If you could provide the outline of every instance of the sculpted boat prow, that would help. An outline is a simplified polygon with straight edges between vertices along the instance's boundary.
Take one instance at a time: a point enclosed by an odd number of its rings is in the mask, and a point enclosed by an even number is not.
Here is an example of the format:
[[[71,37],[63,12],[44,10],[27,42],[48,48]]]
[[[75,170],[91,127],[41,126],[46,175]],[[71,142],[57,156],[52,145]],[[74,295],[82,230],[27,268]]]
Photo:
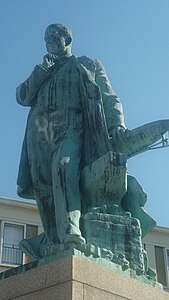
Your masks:
[[[158,148],[164,147],[168,146],[168,141],[163,135],[168,132],[169,132],[169,119],[165,119],[167,120],[160,120],[148,123],[132,130],[128,130],[116,132],[116,133],[113,137],[113,147],[115,151],[123,153],[126,155],[127,159],[132,157],[136,155],[151,149],[156,149],[156,144],[153,143],[155,143],[161,139],[161,140],[157,145],[162,145],[157,147]]]

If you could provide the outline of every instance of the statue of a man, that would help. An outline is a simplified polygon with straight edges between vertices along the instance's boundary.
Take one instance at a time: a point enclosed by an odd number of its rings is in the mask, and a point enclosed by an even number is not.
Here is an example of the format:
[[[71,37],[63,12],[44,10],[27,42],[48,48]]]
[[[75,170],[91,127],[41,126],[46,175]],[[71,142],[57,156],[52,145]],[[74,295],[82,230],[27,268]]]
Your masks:
[[[17,100],[19,104],[31,107],[28,120],[23,146],[19,171],[18,182],[18,194],[22,197],[36,200],[44,229],[49,241],[54,244],[61,243],[65,244],[70,242],[79,243],[84,243],[79,226],[79,222],[81,214],[81,194],[79,185],[81,168],[96,159],[101,155],[110,150],[109,138],[116,129],[125,130],[124,117],[122,107],[119,99],[115,94],[100,62],[96,60],[92,60],[84,56],[77,58],[71,54],[72,34],[70,30],[64,26],[59,24],[53,24],[47,27],[45,35],[46,48],[48,53],[44,57],[43,63],[36,66],[28,79],[17,88]]]

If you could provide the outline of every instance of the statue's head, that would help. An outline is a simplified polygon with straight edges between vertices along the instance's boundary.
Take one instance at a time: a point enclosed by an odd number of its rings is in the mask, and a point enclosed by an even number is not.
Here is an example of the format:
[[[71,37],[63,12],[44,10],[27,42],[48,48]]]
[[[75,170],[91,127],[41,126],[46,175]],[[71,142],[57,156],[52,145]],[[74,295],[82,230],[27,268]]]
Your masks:
[[[72,38],[72,34],[70,30],[68,28],[61,24],[52,24],[48,26],[45,33],[45,39],[47,51],[51,54],[54,54],[60,57],[61,56],[65,55],[70,54],[71,50]]]

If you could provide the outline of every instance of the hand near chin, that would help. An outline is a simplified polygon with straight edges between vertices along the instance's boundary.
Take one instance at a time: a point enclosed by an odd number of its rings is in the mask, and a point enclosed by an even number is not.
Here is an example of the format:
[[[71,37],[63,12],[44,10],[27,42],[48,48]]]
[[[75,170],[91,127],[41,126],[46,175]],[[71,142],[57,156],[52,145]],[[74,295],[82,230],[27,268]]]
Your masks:
[[[49,69],[54,66],[56,62],[58,59],[58,57],[56,55],[48,53],[49,54],[47,54],[44,56],[42,66],[48,69]]]

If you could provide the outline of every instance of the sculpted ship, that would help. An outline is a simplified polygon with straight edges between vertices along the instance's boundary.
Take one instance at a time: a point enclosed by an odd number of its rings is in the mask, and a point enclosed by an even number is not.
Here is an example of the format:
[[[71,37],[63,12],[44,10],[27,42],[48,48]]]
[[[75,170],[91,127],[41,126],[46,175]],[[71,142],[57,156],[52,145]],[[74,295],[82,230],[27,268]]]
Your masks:
[[[127,159],[139,154],[148,150],[160,148],[169,146],[167,137],[163,136],[169,131],[169,120],[159,120],[144,125],[136,128],[132,130],[125,130],[125,132],[120,138],[120,135],[113,137],[113,146],[114,150],[125,154],[127,158]],[[155,143],[160,140],[161,139],[160,143],[154,144]]]

